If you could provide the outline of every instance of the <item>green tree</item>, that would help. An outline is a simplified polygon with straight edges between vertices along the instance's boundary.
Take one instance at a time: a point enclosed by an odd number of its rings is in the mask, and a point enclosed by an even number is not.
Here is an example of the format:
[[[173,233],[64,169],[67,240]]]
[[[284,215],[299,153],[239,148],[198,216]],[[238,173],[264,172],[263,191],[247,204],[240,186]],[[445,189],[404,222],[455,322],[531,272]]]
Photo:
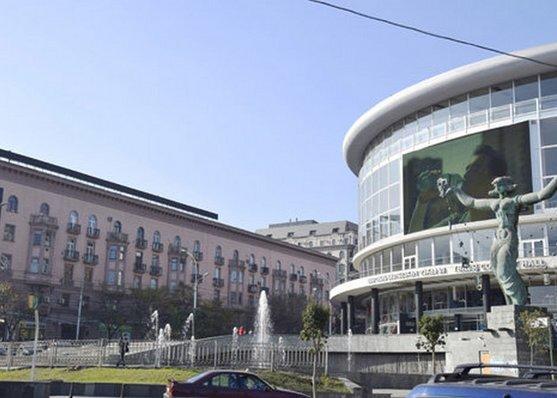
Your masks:
[[[131,313],[131,309],[129,305],[129,297],[126,297],[125,293],[118,291],[114,291],[103,289],[102,293],[99,296],[99,300],[94,306],[90,312],[88,317],[97,321],[106,334],[106,339],[113,339],[122,329],[126,325]]]
[[[533,365],[534,358],[534,354],[542,351],[548,348],[549,344],[549,325],[540,320],[544,318],[549,322],[548,315],[538,308],[530,311],[524,309],[519,316],[519,327],[524,335],[527,343],[530,349],[530,365]]]
[[[0,282],[0,317],[3,321],[5,329],[5,334],[4,338],[7,340],[13,340],[16,336],[18,327],[21,321],[26,318],[28,312],[26,308],[26,303],[24,299],[13,287],[11,283],[7,282]]]
[[[300,338],[304,341],[310,341],[312,346],[310,351],[313,356],[312,385],[312,392],[313,398],[317,398],[316,389],[317,365],[318,355],[326,343],[327,337],[325,331],[328,324],[329,314],[329,310],[310,299],[302,315],[302,329],[300,333]]]
[[[446,334],[444,330],[443,320],[443,316],[431,316],[425,315],[420,318],[419,325],[420,338],[416,344],[417,349],[424,349],[432,354],[432,371],[435,375],[435,356],[437,348],[445,346],[446,342],[445,343]]]

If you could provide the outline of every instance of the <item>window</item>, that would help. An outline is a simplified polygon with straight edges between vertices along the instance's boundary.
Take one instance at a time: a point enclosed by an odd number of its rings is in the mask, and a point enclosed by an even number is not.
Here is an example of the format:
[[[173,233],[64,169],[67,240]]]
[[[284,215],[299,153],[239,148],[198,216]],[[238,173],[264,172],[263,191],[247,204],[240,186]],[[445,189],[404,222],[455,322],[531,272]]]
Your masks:
[[[194,243],[193,247],[193,251],[194,253],[198,253],[201,252],[201,247],[199,239],[198,241],[197,239]]]
[[[111,260],[117,260],[118,256],[118,246],[116,245],[111,245],[109,248],[108,255],[108,259]]]
[[[49,214],[49,205],[46,203],[42,203],[40,206],[40,207],[39,211],[41,215],[48,216]]]
[[[143,240],[144,238],[145,232],[143,227],[138,227],[136,234],[136,238],[139,240]]]
[[[32,242],[33,246],[40,246],[42,243],[42,231],[34,231],[32,237]]]
[[[68,222],[69,220],[69,224],[73,226],[78,224],[78,213],[74,210],[70,212]]]
[[[302,266],[301,265],[299,271],[300,275],[302,275],[303,277],[305,270],[304,272],[304,267]]]
[[[133,279],[133,285],[132,285],[134,289],[140,289],[141,287],[141,276],[137,275],[135,275]]]
[[[76,243],[75,239],[69,239],[66,244],[66,249],[69,253],[73,253],[75,251],[76,247]]]
[[[236,250],[234,250],[233,255],[233,259],[237,261],[239,258],[239,252]]]
[[[116,281],[116,271],[112,270],[109,270],[106,276],[107,280],[106,280],[108,285],[115,285]]]
[[[499,85],[491,87],[491,107],[496,107],[511,104],[513,101],[512,83],[504,83]]]
[[[216,246],[215,251],[215,258],[217,259],[222,257],[222,249],[220,245],[218,246]]]
[[[84,270],[84,281],[89,283],[92,282],[93,278],[93,269],[88,267],[87,266]]]
[[[252,265],[256,263],[255,261],[255,257],[253,253],[251,255],[250,253],[249,259],[249,261],[248,259],[250,265]]]
[[[288,232],[287,235],[287,237],[294,237],[294,232]]]
[[[169,289],[172,293],[173,292],[177,289],[177,282],[175,280],[171,280],[173,281],[170,281],[169,285]]]
[[[296,273],[295,266],[294,264],[290,264],[290,271],[293,275],[294,274]]]
[[[279,270],[283,269],[282,268],[282,265],[280,261],[277,261],[276,265],[276,269]]]
[[[161,236],[159,231],[155,231],[153,235],[153,243],[160,243],[161,241]]]
[[[13,242],[15,239],[15,225],[7,224],[6,224],[4,228],[4,232],[3,239],[4,241],[8,241]]]
[[[116,221],[113,225],[113,232],[118,234],[122,232],[122,225],[120,221]]]
[[[87,241],[86,248],[86,254],[87,256],[91,256],[94,255],[95,251],[95,243],[92,241]]]
[[[175,248],[180,248],[181,246],[181,240],[180,236],[175,236],[174,240],[174,244],[173,242]]]
[[[60,305],[64,307],[68,307],[70,302],[70,294],[66,293],[63,293],[61,296]]]
[[[152,259],[151,265],[154,267],[155,267],[159,266],[160,262],[160,259],[158,254],[153,254]]]
[[[2,253],[0,256],[0,272],[10,271],[12,264],[12,256],[9,254]]]
[[[310,236],[315,236],[316,234],[316,230],[310,230],[309,233]]]
[[[153,289],[157,289],[158,287],[158,280],[155,278],[151,278],[150,281],[150,288]]]
[[[515,102],[519,102],[539,97],[538,90],[538,80],[537,76],[533,77],[530,77],[523,79],[515,81]]]
[[[557,94],[557,73],[553,72],[553,73],[546,74],[541,76],[541,95],[542,97],[555,95]]]
[[[178,258],[175,257],[170,260],[170,267],[171,271],[177,271],[178,269]]]
[[[18,211],[18,201],[17,197],[12,195],[8,198],[7,207],[7,211],[13,213],[17,213]]]
[[[39,273],[39,258],[37,257],[32,257],[31,260],[29,268],[29,271],[32,273]]]
[[[333,228],[332,231],[332,233],[339,233],[339,228]]]
[[[97,219],[95,215],[90,215],[88,219],[88,227],[91,231],[97,228]]]
[[[261,260],[261,267],[266,267],[267,265],[266,257],[264,255]]]

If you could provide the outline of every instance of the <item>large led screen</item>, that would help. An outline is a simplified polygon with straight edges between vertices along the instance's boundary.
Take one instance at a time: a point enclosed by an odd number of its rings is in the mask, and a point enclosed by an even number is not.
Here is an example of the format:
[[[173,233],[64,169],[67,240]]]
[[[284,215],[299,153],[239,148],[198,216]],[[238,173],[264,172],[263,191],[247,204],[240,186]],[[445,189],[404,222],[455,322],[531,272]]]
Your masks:
[[[439,177],[446,177],[451,185],[461,184],[463,191],[476,198],[486,198],[491,188],[491,181],[498,176],[510,176],[518,185],[518,194],[532,191],[529,129],[528,122],[491,130],[458,138],[403,155],[404,209],[404,229],[406,234],[431,228],[488,219],[495,217],[491,211],[467,209],[451,197],[440,199],[436,184]]]

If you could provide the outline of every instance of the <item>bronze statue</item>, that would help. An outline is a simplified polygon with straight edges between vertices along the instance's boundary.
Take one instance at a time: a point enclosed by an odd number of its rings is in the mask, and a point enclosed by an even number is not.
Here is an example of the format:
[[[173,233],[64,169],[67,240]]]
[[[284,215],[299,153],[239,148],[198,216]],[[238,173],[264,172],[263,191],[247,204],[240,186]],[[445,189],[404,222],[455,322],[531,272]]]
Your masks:
[[[491,266],[502,290],[507,304],[522,305],[527,304],[527,289],[517,270],[518,240],[517,226],[519,213],[522,207],[535,204],[551,197],[557,190],[557,176],[545,187],[541,191],[520,195],[513,195],[517,187],[509,176],[495,178],[491,183],[494,189],[488,193],[494,199],[477,199],[470,196],[463,191],[459,185],[450,187],[447,178],[438,178],[437,183],[440,196],[444,198],[451,193],[467,208],[481,210],[491,209],[495,214],[498,225],[491,248]]]

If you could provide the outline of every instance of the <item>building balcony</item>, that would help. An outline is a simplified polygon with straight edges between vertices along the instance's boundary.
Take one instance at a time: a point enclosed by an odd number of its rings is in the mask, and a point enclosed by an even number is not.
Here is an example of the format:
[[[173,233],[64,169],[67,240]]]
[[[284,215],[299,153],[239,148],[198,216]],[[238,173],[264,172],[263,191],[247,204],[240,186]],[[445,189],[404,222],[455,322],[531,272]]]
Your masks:
[[[312,285],[316,285],[320,286],[324,285],[324,281],[322,278],[312,275],[311,274],[310,280],[310,284]]]
[[[229,267],[244,268],[245,268],[245,262],[237,259],[230,259],[228,263]]]
[[[162,267],[158,266],[152,266],[150,267],[150,271],[149,273],[151,276],[158,277],[162,275]]]
[[[273,272],[273,276],[277,278],[286,278],[287,274],[286,270],[274,269]]]
[[[86,253],[83,257],[83,262],[88,265],[97,265],[99,260],[99,256],[93,253]]]
[[[111,231],[107,233],[107,240],[111,242],[126,243],[128,242],[128,234],[127,234],[120,232]]]
[[[259,286],[256,284],[249,284],[248,287],[248,293],[252,294],[256,294],[259,290]]]
[[[299,282],[303,284],[307,283],[307,276],[305,275],[299,275]]]
[[[192,274],[191,277],[191,282],[192,284],[196,283],[196,279],[198,284],[203,282],[203,275],[198,273],[199,274]]]
[[[290,273],[289,278],[290,282],[296,282],[298,279],[298,274],[294,273]]]
[[[225,279],[221,278],[214,277],[213,280],[213,287],[217,288],[221,288],[224,287],[224,280]]]
[[[182,247],[173,243],[170,243],[168,247],[168,254],[171,255],[177,255],[181,254]]]
[[[261,276],[262,275],[268,275],[269,273],[269,267],[265,266],[262,266],[260,269]]]
[[[214,264],[218,266],[223,266],[225,262],[225,261],[224,257],[220,256],[216,256],[214,260]]]
[[[79,259],[80,255],[78,251],[66,249],[65,251],[64,249],[63,257],[65,261],[70,261],[74,262],[79,261]]]
[[[79,235],[81,231],[81,224],[69,223],[67,225],[66,232],[69,234],[75,235]]]
[[[193,252],[192,253],[194,258],[199,262],[203,260],[203,252],[199,251],[195,251]]]
[[[69,288],[74,287],[74,282],[72,278],[67,277],[63,277],[60,281],[60,285],[63,287]]]
[[[87,238],[95,239],[99,238],[100,234],[100,229],[96,228],[88,227],[86,233]]]
[[[134,264],[133,271],[134,273],[143,274],[146,272],[147,267],[145,263],[144,262],[143,264],[141,260],[136,260]]]
[[[140,238],[136,238],[135,243],[135,247],[142,250],[147,248],[148,242],[146,239]]]
[[[43,214],[32,214],[30,217],[30,224],[33,225],[47,226],[51,227],[58,228],[58,223],[57,218],[48,216]]]
[[[153,252],[160,253],[164,250],[164,244],[160,242],[153,242],[152,244],[152,248]]]
[[[254,273],[256,273],[258,270],[258,265],[254,263],[250,264],[248,264],[248,271]]]

